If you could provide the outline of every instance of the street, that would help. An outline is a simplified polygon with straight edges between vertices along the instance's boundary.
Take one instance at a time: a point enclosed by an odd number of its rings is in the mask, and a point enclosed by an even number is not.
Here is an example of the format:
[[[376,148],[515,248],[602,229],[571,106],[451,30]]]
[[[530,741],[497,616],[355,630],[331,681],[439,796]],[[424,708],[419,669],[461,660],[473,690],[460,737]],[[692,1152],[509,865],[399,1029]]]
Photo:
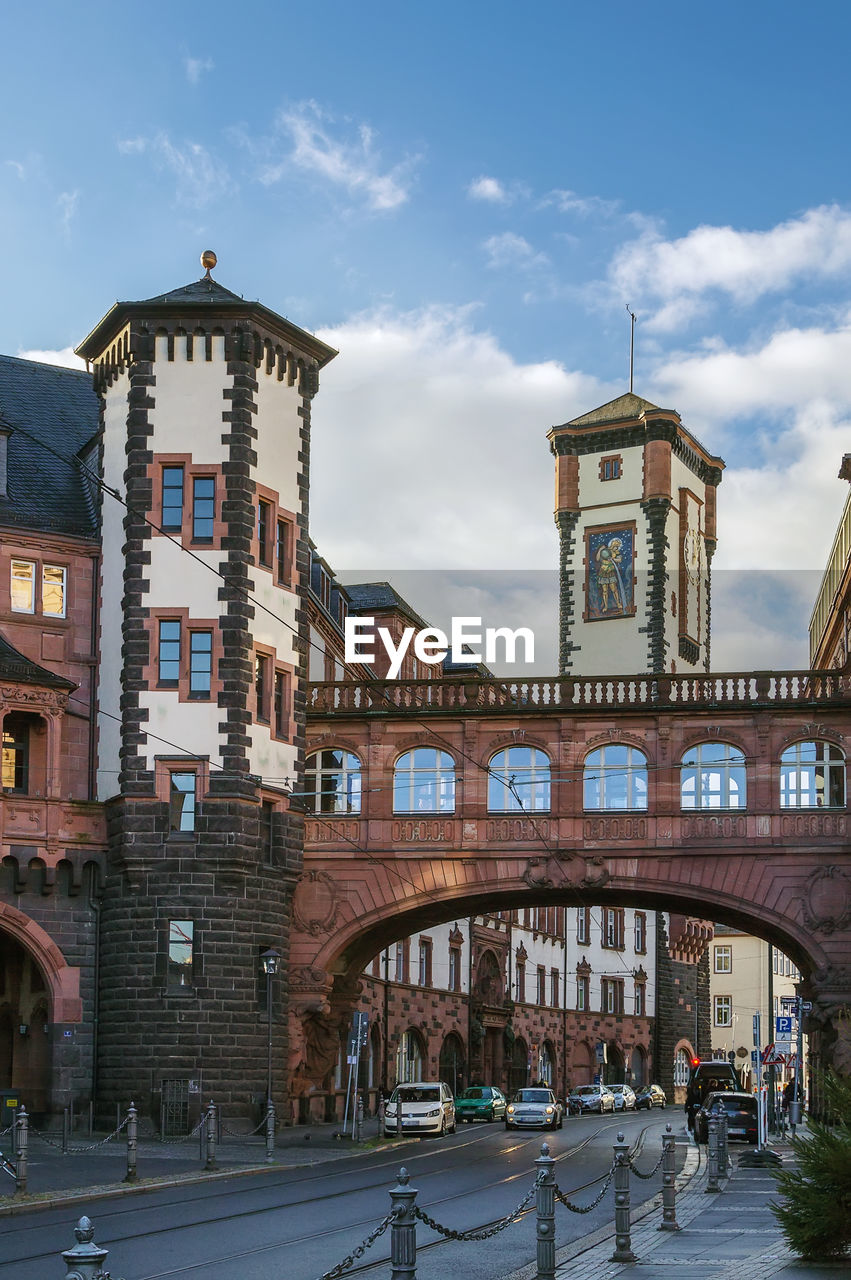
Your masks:
[[[417,1205],[440,1223],[455,1230],[484,1229],[515,1209],[532,1186],[541,1143],[547,1141],[556,1163],[556,1184],[579,1206],[593,1201],[612,1162],[612,1145],[620,1128],[637,1153],[634,1161],[643,1173],[656,1166],[667,1121],[681,1137],[682,1112],[672,1110],[565,1119],[562,1131],[543,1135],[534,1129],[506,1132],[501,1124],[465,1125],[445,1139],[422,1139],[348,1159],[110,1198],[92,1198],[61,1209],[34,1210],[1,1220],[0,1280],[60,1274],[60,1253],[73,1244],[73,1229],[83,1212],[93,1220],[97,1244],[110,1250],[105,1268],[127,1280],[162,1280],[166,1277],[219,1280],[223,1264],[238,1268],[244,1280],[313,1280],[342,1261],[390,1211],[389,1191],[403,1164],[418,1192]],[[445,1242],[422,1223],[417,1230],[419,1280],[434,1280],[454,1271],[472,1280],[492,1280],[533,1260],[535,1253],[534,1211],[489,1240],[473,1243]],[[599,1207],[582,1216],[556,1206],[556,1237],[559,1247],[613,1221],[613,1193],[610,1187]],[[388,1274],[389,1230],[346,1274],[375,1276]],[[634,1205],[643,1201],[662,1187],[659,1172],[649,1181],[632,1180]],[[678,1169],[685,1149],[679,1146]]]

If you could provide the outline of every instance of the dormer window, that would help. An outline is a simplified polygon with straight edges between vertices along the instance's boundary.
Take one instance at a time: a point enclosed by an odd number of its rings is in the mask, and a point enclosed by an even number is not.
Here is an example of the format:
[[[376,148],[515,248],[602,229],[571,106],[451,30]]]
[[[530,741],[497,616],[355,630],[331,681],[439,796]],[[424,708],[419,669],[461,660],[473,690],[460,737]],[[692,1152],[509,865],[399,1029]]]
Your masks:
[[[622,455],[612,455],[600,458],[599,471],[599,476],[601,481],[615,480],[621,478],[622,472]]]

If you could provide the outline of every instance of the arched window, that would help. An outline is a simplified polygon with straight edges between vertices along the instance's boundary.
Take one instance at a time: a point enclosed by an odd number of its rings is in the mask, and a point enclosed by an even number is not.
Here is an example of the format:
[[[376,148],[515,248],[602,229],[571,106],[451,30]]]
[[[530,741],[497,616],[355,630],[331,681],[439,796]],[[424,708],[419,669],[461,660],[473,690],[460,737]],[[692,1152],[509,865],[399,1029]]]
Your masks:
[[[394,771],[393,808],[394,813],[442,812],[450,813],[455,811],[455,764],[452,756],[445,752],[430,748],[417,748],[404,754],[397,760]]]
[[[589,810],[647,810],[647,759],[641,751],[631,746],[620,744],[612,744],[604,746],[589,753],[584,763],[584,809]]]
[[[397,1055],[397,1083],[401,1084],[419,1081],[423,1079],[423,1044],[419,1033],[414,1029],[408,1029],[403,1034]]]
[[[305,774],[305,796],[308,812],[325,813],[359,813],[361,808],[361,763],[355,755],[345,750],[327,749],[315,753],[307,758]]]
[[[490,812],[548,811],[550,807],[550,760],[543,751],[525,746],[512,746],[496,753],[489,762],[488,807]]]
[[[726,743],[700,743],[687,751],[683,757],[681,769],[681,806],[685,810],[743,809],[746,803],[746,774],[744,753]]]
[[[688,1051],[684,1048],[679,1048],[676,1054],[674,1064],[674,1085],[683,1087],[687,1085],[690,1069],[690,1057]]]
[[[780,775],[780,804],[784,808],[845,807],[845,759],[840,749],[826,742],[803,741],[794,744],[782,753]]]

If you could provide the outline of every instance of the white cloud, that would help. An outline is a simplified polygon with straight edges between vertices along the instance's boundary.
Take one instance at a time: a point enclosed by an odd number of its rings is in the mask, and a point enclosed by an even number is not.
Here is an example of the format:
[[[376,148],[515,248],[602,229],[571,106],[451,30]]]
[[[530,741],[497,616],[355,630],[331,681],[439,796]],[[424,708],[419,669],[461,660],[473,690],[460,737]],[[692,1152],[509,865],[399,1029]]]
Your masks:
[[[558,211],[564,213],[573,213],[583,217],[611,218],[620,211],[620,201],[614,200],[606,200],[598,196],[582,197],[573,191],[556,189],[549,194],[542,203],[546,205],[555,205]]]
[[[313,101],[281,112],[278,118],[278,128],[292,141],[292,149],[284,158],[264,165],[259,176],[262,183],[270,185],[291,174],[293,165],[322,178],[364,202],[373,211],[386,212],[396,209],[409,200],[416,158],[409,158],[389,169],[383,168],[380,155],[375,148],[375,132],[366,124],[358,125],[354,139],[345,140],[332,136],[331,128],[336,122]]]
[[[590,377],[566,370],[557,363],[518,364],[491,335],[472,329],[469,311],[434,307],[418,313],[362,315],[320,335],[341,352],[322,374],[320,394],[314,407],[311,452],[311,518],[314,537],[335,567],[362,569],[392,560],[391,567],[553,567],[557,562],[557,541],[552,516],[553,466],[545,436],[550,424],[563,422],[614,394]],[[362,517],[352,518],[354,494]]]
[[[529,269],[549,265],[549,260],[545,253],[536,252],[525,238],[512,232],[506,232],[489,237],[482,245],[488,255],[487,267],[497,269],[507,267],[515,267]]]
[[[184,58],[184,65],[187,79],[193,86],[198,84],[203,73],[213,71],[215,64],[211,57],[201,58],[196,58],[188,56]]]
[[[16,355],[20,358],[76,369],[85,369],[85,361],[76,356],[72,347],[52,350],[43,349],[19,350]]]
[[[500,204],[510,203],[511,197],[503,184],[497,179],[486,176],[480,176],[471,182],[466,190],[471,199]]]
[[[836,205],[818,207],[765,231],[745,231],[726,226],[699,226],[678,240],[665,240],[652,230],[620,249],[610,265],[609,282],[619,296],[637,299],[640,305],[655,309],[648,323],[658,331],[668,331],[692,316],[704,304],[707,294],[721,293],[741,304],[751,304],[767,293],[783,290],[802,280],[845,278],[851,270],[851,214]]]
[[[60,216],[63,230],[67,235],[70,231],[71,223],[76,213],[79,200],[79,190],[76,189],[71,192],[61,192],[57,201],[60,211]]]
[[[151,138],[142,136],[118,140],[118,150],[122,155],[150,155],[158,171],[170,172],[176,180],[175,197],[178,204],[200,209],[225,195],[233,186],[226,164],[201,144],[189,141],[179,144],[172,141],[168,134],[162,132]]]

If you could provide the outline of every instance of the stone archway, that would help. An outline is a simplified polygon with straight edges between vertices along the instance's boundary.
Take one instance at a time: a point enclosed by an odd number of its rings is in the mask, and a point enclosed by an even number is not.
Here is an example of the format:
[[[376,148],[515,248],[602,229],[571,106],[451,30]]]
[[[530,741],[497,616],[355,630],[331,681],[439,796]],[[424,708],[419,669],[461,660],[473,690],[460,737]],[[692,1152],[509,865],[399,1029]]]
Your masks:
[[[603,1070],[603,1079],[606,1084],[616,1084],[624,1083],[625,1077],[625,1065],[623,1052],[617,1042],[613,1040],[607,1043],[606,1061]]]
[[[463,1042],[458,1034],[450,1031],[444,1038],[439,1057],[439,1078],[448,1085],[454,1096],[458,1095],[464,1088],[466,1084],[466,1065]]]
[[[630,1077],[629,1082],[632,1088],[636,1091],[645,1084],[649,1082],[646,1078],[647,1055],[642,1045],[637,1045],[632,1048],[630,1059]]]

